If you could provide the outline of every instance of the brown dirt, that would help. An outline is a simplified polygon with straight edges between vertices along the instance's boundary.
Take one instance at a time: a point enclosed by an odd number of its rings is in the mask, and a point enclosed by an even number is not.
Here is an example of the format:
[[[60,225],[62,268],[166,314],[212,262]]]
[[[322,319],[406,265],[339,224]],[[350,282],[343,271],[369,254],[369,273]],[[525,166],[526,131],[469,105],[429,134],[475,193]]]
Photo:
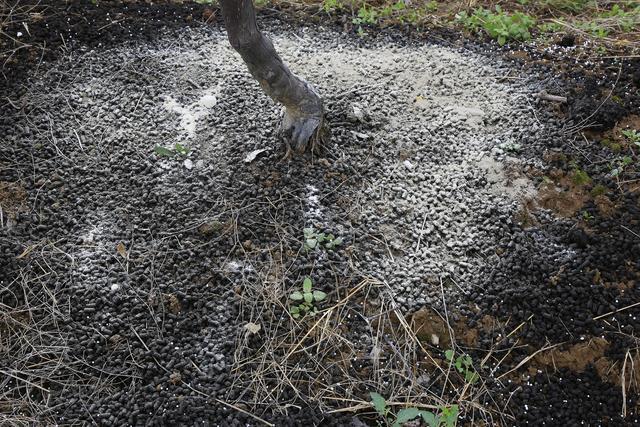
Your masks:
[[[588,365],[593,364],[598,360],[604,357],[604,355],[610,344],[603,338],[598,337],[583,343],[573,345],[564,350],[556,348],[546,352],[542,352],[534,358],[534,364],[541,366],[551,366],[555,368],[566,368],[576,372],[583,372]]]
[[[422,308],[413,314],[410,320],[410,324],[417,337],[422,341],[446,349],[451,348],[451,340],[449,330],[446,323],[437,312],[429,308]]]
[[[545,182],[540,186],[536,200],[537,204],[542,207],[551,210],[561,217],[572,217],[584,206],[589,197],[587,185],[575,184],[575,172],[571,172],[567,173],[559,169],[555,169],[550,172],[551,182]]]
[[[22,186],[16,183],[0,181],[0,208],[5,216],[7,216],[11,219],[15,220],[17,213],[24,209],[25,207],[27,197],[26,192]]]
[[[616,207],[614,203],[605,195],[599,195],[594,198],[594,202],[601,216],[606,218],[610,218],[614,214]]]

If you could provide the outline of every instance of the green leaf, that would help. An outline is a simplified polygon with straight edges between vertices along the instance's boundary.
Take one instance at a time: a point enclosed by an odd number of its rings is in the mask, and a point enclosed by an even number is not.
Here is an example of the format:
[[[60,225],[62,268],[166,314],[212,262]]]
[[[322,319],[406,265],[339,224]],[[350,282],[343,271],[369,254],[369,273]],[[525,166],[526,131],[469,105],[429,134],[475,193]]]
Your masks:
[[[176,143],[175,146],[175,151],[180,154],[185,155],[190,151],[190,149],[178,143]]]
[[[313,298],[313,293],[309,292],[305,292],[303,295],[305,302],[309,303],[309,304],[313,302],[314,296]]]
[[[469,370],[465,372],[465,381],[466,381],[470,384],[474,384],[479,380],[479,376],[476,372]]]
[[[171,157],[175,154],[173,151],[161,146],[156,146],[154,150],[157,155],[160,156],[167,157]]]
[[[465,367],[470,367],[472,364],[472,358],[468,355],[464,355],[462,359],[462,362]]]
[[[290,313],[292,314],[299,313],[300,311],[299,307],[297,306],[291,306],[290,309]]]
[[[300,318],[300,314],[298,313],[293,313],[292,316],[295,320],[296,319]]]
[[[306,246],[310,249],[314,249],[315,248],[317,244],[317,240],[313,238],[309,239],[308,238],[305,242]]]
[[[370,392],[371,401],[373,405],[373,406],[377,413],[384,417],[386,417],[388,411],[386,403],[386,400],[379,394],[375,392]]]
[[[326,297],[327,296],[325,292],[317,290],[314,290],[313,292],[313,296],[314,300],[319,302],[324,300]]]
[[[316,238],[318,242],[318,243],[322,244],[323,242],[327,240],[327,238],[325,234],[323,233],[318,233],[317,235],[316,233]]]
[[[397,412],[396,419],[392,426],[395,427],[400,427],[405,423],[414,419],[420,416],[422,411],[416,408],[406,408],[401,410]]]
[[[332,241],[332,245],[334,246],[338,246],[342,244],[343,242],[342,238],[338,237]]]
[[[458,415],[459,410],[458,405],[452,405],[449,407],[442,408],[441,413],[441,417],[444,422],[446,427],[455,427],[457,421]]]
[[[303,287],[303,291],[309,293],[307,292],[311,292],[312,288],[312,280],[308,277],[304,279],[302,287]]]
[[[441,422],[440,418],[433,413],[429,411],[421,411],[421,416],[425,423],[430,427],[439,427]]]
[[[303,231],[305,239],[312,238],[314,235],[314,228],[310,227],[312,228],[304,228]]]
[[[449,349],[445,351],[445,356],[448,361],[449,361],[453,360],[454,352],[453,350]]]
[[[289,297],[293,300],[298,301],[303,299],[303,296],[301,292],[297,291],[296,291],[289,295]]]

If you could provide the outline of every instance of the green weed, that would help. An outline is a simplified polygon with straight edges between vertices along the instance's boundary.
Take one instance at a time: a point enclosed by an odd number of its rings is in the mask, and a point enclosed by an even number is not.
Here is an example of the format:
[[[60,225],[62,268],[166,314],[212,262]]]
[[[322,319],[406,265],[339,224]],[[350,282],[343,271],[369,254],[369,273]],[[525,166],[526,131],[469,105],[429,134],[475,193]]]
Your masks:
[[[607,188],[601,184],[596,184],[591,191],[591,193],[592,197],[596,197],[602,195],[603,195],[607,192]]]
[[[496,39],[500,45],[504,45],[509,40],[523,41],[531,39],[530,29],[535,25],[535,19],[529,15],[519,12],[515,12],[512,14],[505,13],[499,5],[496,5],[494,13],[486,9],[476,9],[470,16],[464,11],[456,15],[456,20],[466,28],[472,31],[478,31],[483,30],[492,38]]]
[[[465,354],[458,356],[454,358],[455,355],[454,350],[448,349],[450,350],[445,351],[445,355],[446,359],[454,365],[456,369],[460,374],[464,375],[465,381],[471,384],[475,384],[479,379],[479,375],[475,371],[473,367],[473,362],[471,356]]]
[[[612,177],[617,177],[623,174],[626,168],[633,163],[633,159],[629,156],[624,156],[617,159],[611,164],[611,170],[608,175]]]
[[[169,149],[161,146],[157,146],[153,149],[157,155],[161,157],[173,157],[179,155],[185,156],[189,153],[190,149],[178,143],[174,144],[174,149]]]
[[[344,5],[343,4],[340,0],[324,0],[323,3],[323,10],[328,13],[328,12],[342,9]]]
[[[434,414],[433,412],[412,407],[402,409],[394,414],[388,405],[385,398],[376,392],[370,392],[371,402],[375,410],[384,421],[386,425],[393,427],[399,427],[410,421],[420,418],[428,427],[453,427],[456,425],[459,411],[458,405],[444,406],[439,407],[439,414]]]
[[[326,293],[318,290],[313,290],[311,279],[308,277],[304,279],[302,286],[302,291],[295,291],[288,296],[292,301],[301,302],[290,306],[289,311],[293,318],[297,319],[307,315],[315,316],[317,314],[318,310],[314,303],[318,303],[326,299]]]
[[[338,246],[340,246],[343,242],[342,238],[336,237],[332,234],[325,234],[325,233],[316,231],[313,227],[308,228],[304,228],[303,232],[304,234],[304,249],[307,251],[313,250],[320,247],[324,247],[326,249],[334,249]]]
[[[621,132],[624,137],[631,143],[639,147],[640,147],[640,132],[634,129],[630,129],[628,130],[624,130]]]

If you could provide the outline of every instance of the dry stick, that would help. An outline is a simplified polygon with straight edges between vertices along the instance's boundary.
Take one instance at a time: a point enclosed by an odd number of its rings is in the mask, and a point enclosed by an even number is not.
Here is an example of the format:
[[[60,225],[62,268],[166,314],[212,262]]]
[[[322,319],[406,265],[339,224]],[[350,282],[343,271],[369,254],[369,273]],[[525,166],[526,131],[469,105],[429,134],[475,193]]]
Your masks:
[[[612,311],[593,318],[592,320],[598,320],[613,314],[621,312],[634,307],[640,305],[640,301],[630,305],[622,308],[618,309]]]
[[[249,416],[254,419],[263,423],[271,427],[275,427],[275,424],[273,424],[239,407],[229,403],[221,400],[215,397],[215,401],[219,403],[234,409],[244,414]]]
[[[628,231],[634,235],[635,236],[639,238],[640,238],[640,235],[635,232],[627,227],[623,225],[621,225],[622,228]]]
[[[625,376],[628,357],[630,356],[629,350],[627,350],[622,368],[621,377],[621,384],[623,401],[622,406],[622,417],[625,418],[626,416],[627,411],[626,396],[626,376]]]
[[[533,313],[532,315],[530,315],[528,319],[527,319],[521,323],[514,329],[508,334],[495,343],[494,346],[498,345],[499,344],[503,341],[508,338],[517,331],[534,317]],[[485,357],[481,363],[481,366],[484,366],[493,352],[493,349],[489,351],[489,352]],[[511,348],[515,348],[515,346]]]
[[[566,103],[567,103],[567,97],[560,96],[554,95],[549,94],[546,90],[542,90],[536,95],[539,99],[553,102]]]
[[[533,358],[540,353],[554,348],[563,344],[565,343],[563,341],[562,343],[558,343],[550,346],[544,347],[538,350],[521,361],[517,366],[505,373],[501,375],[496,379],[501,379],[507,375],[517,370],[525,364],[527,363]]]

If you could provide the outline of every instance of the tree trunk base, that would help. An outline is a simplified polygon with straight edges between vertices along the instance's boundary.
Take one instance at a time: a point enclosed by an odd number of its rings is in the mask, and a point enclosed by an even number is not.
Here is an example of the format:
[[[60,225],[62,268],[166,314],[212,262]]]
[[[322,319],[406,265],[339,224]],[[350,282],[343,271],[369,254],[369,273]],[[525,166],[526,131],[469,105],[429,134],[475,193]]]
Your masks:
[[[284,115],[278,131],[278,135],[285,145],[286,149],[284,159],[289,159],[293,153],[302,154],[306,152],[319,153],[321,148],[330,140],[330,131],[323,112],[312,115],[303,115],[291,110],[285,109]]]

